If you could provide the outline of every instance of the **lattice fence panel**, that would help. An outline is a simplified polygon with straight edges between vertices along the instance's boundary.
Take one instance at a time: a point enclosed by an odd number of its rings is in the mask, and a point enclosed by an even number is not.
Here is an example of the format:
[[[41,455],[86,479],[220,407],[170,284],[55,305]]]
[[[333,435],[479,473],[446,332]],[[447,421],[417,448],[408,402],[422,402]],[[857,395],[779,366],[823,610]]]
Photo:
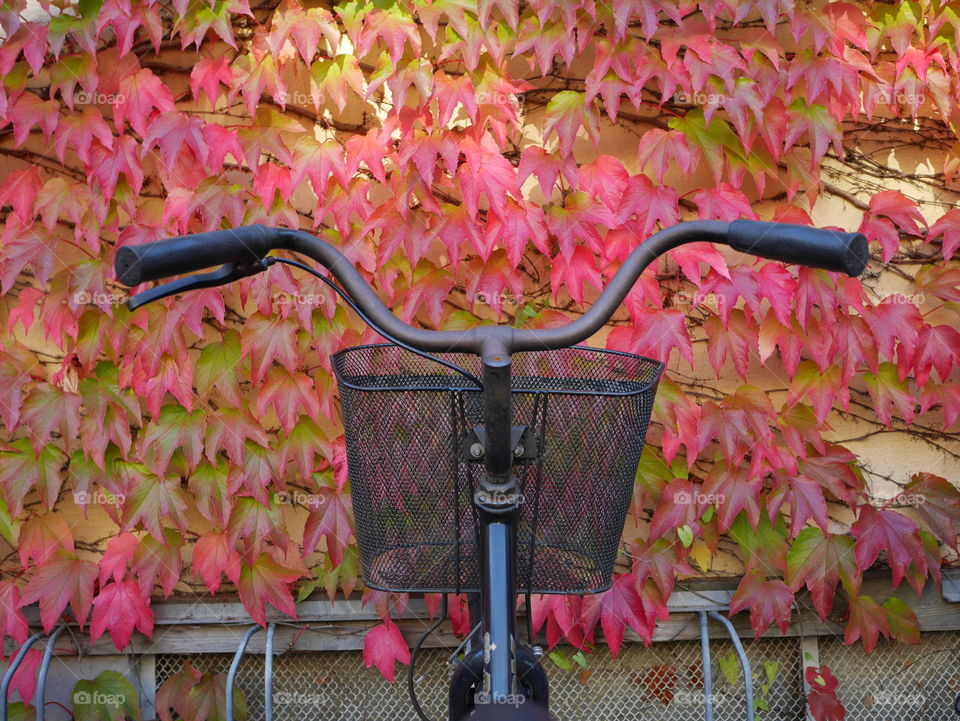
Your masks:
[[[820,639],[820,663],[830,667],[841,683],[838,695],[847,710],[847,718],[853,721],[954,721],[958,718],[953,708],[956,696],[960,689],[960,633],[956,632],[924,633],[921,644],[912,646],[883,642],[868,656],[864,656],[861,644],[845,646],[840,639]]]
[[[586,670],[576,665],[565,671],[546,661],[551,688],[551,709],[556,721],[637,721],[641,719],[661,721],[702,721],[704,717],[700,648],[697,642],[660,643],[649,648],[626,644],[615,661],[604,650],[591,655]],[[406,694],[405,667],[398,667],[398,680],[391,686],[373,669],[365,669],[359,652],[309,652],[275,655],[273,689],[275,721],[417,721]],[[803,718],[800,643],[794,639],[769,639],[746,643],[758,692],[765,681],[764,661],[778,664],[776,677],[764,696],[770,710],[758,716],[763,721],[796,721]],[[417,664],[419,700],[429,718],[445,721],[448,652],[434,649],[422,651]],[[734,652],[730,642],[715,639],[711,644],[713,659],[715,721],[740,721],[744,716],[743,682],[739,676],[732,685],[721,670],[720,660]],[[250,721],[263,720],[263,656],[247,654],[238,672],[238,686],[246,695]],[[158,655],[156,669],[158,685],[177,672],[188,659],[199,670],[226,672],[232,658],[226,654]]]

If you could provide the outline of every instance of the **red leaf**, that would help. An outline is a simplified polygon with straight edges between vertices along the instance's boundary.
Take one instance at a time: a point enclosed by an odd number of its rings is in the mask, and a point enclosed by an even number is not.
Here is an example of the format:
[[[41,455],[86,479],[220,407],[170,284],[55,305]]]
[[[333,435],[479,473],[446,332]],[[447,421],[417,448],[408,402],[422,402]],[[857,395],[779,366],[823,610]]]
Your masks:
[[[518,171],[518,183],[522,184],[532,174],[536,176],[545,200],[549,201],[551,197],[558,178],[561,174],[570,186],[575,186],[577,181],[577,172],[574,160],[569,157],[563,159],[546,151],[537,145],[529,145],[522,151]]]
[[[31,649],[27,653],[12,678],[9,687],[10,691],[16,691],[24,704],[31,704],[36,692],[38,671],[43,659],[43,653],[35,649]]]
[[[16,643],[21,644],[25,641],[29,633],[28,625],[20,609],[24,604],[21,597],[19,588],[11,581],[0,581],[0,639],[4,636],[10,636]]]
[[[154,615],[148,600],[142,593],[136,582],[132,581],[114,582],[104,587],[93,601],[93,611],[90,630],[90,640],[92,645],[108,629],[111,637],[118,650],[126,649],[135,628],[148,637],[153,636]]]
[[[293,324],[278,317],[267,318],[257,313],[247,319],[241,332],[241,344],[243,356],[250,356],[252,377],[253,382],[259,385],[263,382],[264,376],[274,361],[278,361],[292,374],[298,366],[299,358],[297,347],[297,333]]]
[[[910,362],[915,371],[917,385],[922,386],[926,384],[932,369],[936,369],[941,381],[946,383],[954,369],[960,362],[960,330],[944,324],[933,326],[924,324],[920,330],[914,355]],[[901,378],[909,374],[909,367],[899,369]],[[906,362],[902,365],[907,366]]]
[[[174,111],[175,107],[170,91],[158,77],[149,69],[145,68],[134,74],[128,75],[119,82],[117,101],[114,107],[114,122],[118,132],[123,133],[123,124],[126,120],[141,137],[145,133],[148,120],[154,111],[163,112]]]
[[[698,207],[698,218],[706,220],[715,219],[731,221],[743,218],[758,219],[749,202],[743,193],[726,183],[721,183],[715,188],[709,188],[698,191],[694,195],[694,200]]]
[[[864,376],[864,382],[873,401],[877,417],[889,430],[893,414],[893,406],[898,410],[903,421],[908,425],[913,421],[916,402],[906,383],[900,380],[895,366],[889,363],[883,363],[879,365],[877,374],[866,372]]]
[[[266,379],[257,396],[256,405],[256,414],[262,421],[267,413],[271,411],[275,413],[283,429],[288,432],[293,429],[302,415],[306,414],[315,421],[319,421],[320,405],[317,391],[310,376],[303,373],[292,373],[283,368],[273,368],[267,375]]]
[[[339,566],[343,559],[345,549],[353,532],[351,515],[346,504],[338,493],[324,488],[326,492],[314,497],[306,523],[303,536],[304,553],[312,553],[316,548],[321,538],[325,539],[327,552],[334,567]]]
[[[807,697],[808,706],[814,721],[845,721],[845,710],[836,695],[837,681],[827,666],[819,667],[807,667],[805,674],[805,678],[811,690]]]
[[[767,509],[772,519],[784,503],[790,505],[790,536],[795,537],[806,524],[808,520],[812,520],[826,533],[829,521],[826,502],[821,487],[813,480],[799,475],[790,477],[783,473],[777,476],[779,485],[767,496]]]
[[[707,348],[709,360],[718,377],[722,377],[722,372],[727,359],[731,360],[738,375],[745,381],[748,373],[750,361],[756,354],[758,346],[758,334],[753,325],[747,319],[744,310],[737,308],[732,311],[728,321],[725,326],[719,316],[712,316],[703,324],[708,336]]]
[[[183,565],[181,552],[183,545],[183,536],[178,532],[166,528],[162,542],[150,536],[145,537],[137,547],[131,565],[131,572],[136,576],[141,593],[147,598],[151,595],[155,581],[159,580],[165,598],[169,597],[179,580]]]
[[[913,235],[921,235],[919,224],[925,226],[925,221],[916,203],[908,198],[898,191],[890,190],[876,193],[870,198],[870,214],[884,216],[891,220],[901,229]]]
[[[777,624],[782,633],[786,634],[790,621],[794,596],[793,592],[779,579],[767,580],[756,570],[744,576],[731,600],[730,609],[731,616],[745,609],[750,608],[751,624],[756,635],[760,636],[773,623]]]
[[[942,254],[945,260],[950,260],[960,244],[960,209],[951,209],[938,219],[930,228],[929,233],[925,236],[928,244],[938,237],[942,238]]]
[[[891,568],[894,588],[898,585],[912,563],[917,563],[926,569],[925,556],[922,544],[918,535],[916,523],[905,515],[891,510],[878,511],[870,506],[862,506],[858,520],[851,526],[850,533],[856,539],[855,556],[858,568],[863,571],[871,567],[881,551],[885,551],[887,561]]]
[[[15,214],[25,223],[32,221],[34,203],[37,193],[43,184],[40,177],[39,166],[31,165],[24,169],[12,170],[5,174],[3,186],[0,190],[0,206],[10,203]]]
[[[675,347],[682,357],[692,366],[693,362],[692,346],[686,326],[686,316],[681,310],[668,309],[645,315],[636,323],[632,334],[631,345],[633,352],[645,355],[665,362],[669,360],[671,353]]]
[[[763,485],[763,479],[751,476],[747,467],[741,464],[728,468],[722,461],[713,465],[702,488],[702,494],[719,507],[718,520],[720,533],[724,532],[730,528],[740,511],[745,511],[752,528],[756,530],[760,512],[759,495]]]
[[[534,633],[538,633],[546,620],[547,625],[546,636],[548,643],[548,647],[552,649],[559,641],[566,637],[571,644],[577,647],[582,647],[584,639],[584,630],[582,622],[582,612],[583,602],[582,598],[577,596],[543,595],[532,595],[532,620]]]
[[[622,197],[630,177],[620,160],[608,155],[600,155],[592,162],[581,166],[578,170],[578,182],[579,188],[593,196],[598,200],[612,213],[616,214],[620,210]]]
[[[101,587],[105,585],[106,581],[112,576],[114,581],[121,582],[126,574],[127,568],[136,550],[140,543],[140,539],[132,533],[121,533],[110,540],[99,563],[99,576],[98,581]]]
[[[21,600],[24,605],[40,601],[40,615],[44,628],[48,633],[57,622],[69,602],[78,624],[82,627],[89,613],[97,572],[97,564],[77,558],[72,552],[59,551],[43,565],[37,567],[25,589]]]
[[[596,256],[585,247],[577,246],[570,255],[559,254],[553,259],[550,271],[554,302],[556,302],[561,287],[565,287],[573,300],[579,304],[583,304],[584,285],[588,282],[598,290],[602,290],[602,280],[596,265]]]
[[[650,537],[659,539],[668,533],[684,526],[689,526],[692,530],[694,536],[699,535],[700,529],[700,517],[705,510],[704,506],[703,495],[700,491],[700,487],[685,479],[675,479],[669,483],[663,492],[660,502],[656,505],[650,527]]]
[[[642,168],[649,164],[658,183],[662,185],[663,179],[670,161],[673,161],[682,173],[688,173],[692,166],[693,158],[687,142],[686,136],[678,131],[655,128],[644,133],[638,146],[638,160]]]
[[[854,558],[854,542],[846,535],[829,534],[813,527],[803,529],[796,537],[787,554],[787,570],[785,579],[791,589],[795,592],[805,585],[810,592],[814,607],[821,619],[826,620],[834,602],[837,581],[842,581],[849,593],[857,593],[860,587],[861,577]]]
[[[705,263],[721,277],[730,279],[730,272],[724,259],[712,244],[706,243],[693,243],[679,247],[670,251],[670,259],[678,264],[685,276],[691,280],[694,284],[700,286],[701,280],[701,263]],[[730,309],[723,309],[728,313]]]
[[[216,108],[219,95],[219,86],[221,82],[229,89],[233,89],[233,71],[229,63],[229,55],[224,55],[218,58],[203,57],[192,68],[190,81],[191,93],[195,100],[199,100],[201,91],[206,94],[212,106]]]
[[[561,156],[566,157],[572,153],[574,141],[579,130],[582,126],[595,145],[599,140],[599,119],[593,104],[588,102],[585,94],[570,90],[564,90],[555,94],[547,104],[542,132],[545,139],[553,130],[559,138],[559,149]]]
[[[624,629],[627,624],[649,645],[652,641],[658,610],[646,604],[637,589],[637,581],[633,573],[614,576],[612,587],[603,593],[586,596],[583,603],[583,621],[588,639],[592,639],[598,619],[603,629],[604,638],[610,649],[612,655],[615,659],[622,645]]]
[[[227,535],[223,533],[216,533],[210,532],[200,537],[194,547],[192,559],[192,568],[194,576],[202,578],[211,594],[215,594],[219,588],[224,574],[232,583],[237,584],[240,578],[241,564],[240,555],[228,543]]]
[[[904,488],[904,493],[914,498],[914,504],[919,515],[941,542],[956,550],[958,549],[958,540],[957,529],[960,522],[960,490],[944,478],[928,473],[917,473]]]
[[[410,664],[410,652],[405,640],[399,630],[392,622],[388,621],[375,627],[368,631],[364,638],[363,657],[365,666],[369,668],[374,665],[389,682],[393,683],[395,672],[395,661],[405,664]]]
[[[874,649],[881,633],[885,637],[889,637],[889,626],[886,613],[883,608],[876,603],[872,597],[856,595],[849,599],[849,616],[843,641],[847,644],[853,644],[858,638],[862,640],[865,652],[869,653]]]
[[[74,541],[71,527],[66,522],[63,516],[58,513],[47,513],[43,515],[31,518],[24,523],[20,531],[18,543],[21,565],[25,568],[29,568],[31,558],[37,566],[44,564],[62,550],[69,551],[74,551]]]
[[[242,568],[237,585],[241,601],[254,621],[262,626],[266,624],[266,603],[296,619],[296,609],[289,585],[304,575],[302,571],[285,567],[276,562],[268,553],[263,553],[254,564]]]
[[[515,197],[519,195],[516,171],[509,161],[501,154],[498,147],[489,135],[484,135],[479,143],[468,137],[460,141],[460,149],[467,161],[458,168],[457,175],[464,203],[471,218],[476,218],[481,193],[485,194],[490,205],[496,211],[504,206],[508,192]]]

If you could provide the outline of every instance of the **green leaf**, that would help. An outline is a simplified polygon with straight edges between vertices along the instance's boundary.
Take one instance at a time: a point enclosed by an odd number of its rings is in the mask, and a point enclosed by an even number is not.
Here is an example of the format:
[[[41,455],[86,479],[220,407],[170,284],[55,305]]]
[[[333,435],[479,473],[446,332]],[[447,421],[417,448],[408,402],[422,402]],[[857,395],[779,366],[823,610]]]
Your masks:
[[[561,651],[558,650],[548,653],[548,656],[553,663],[559,668],[563,670],[568,670],[572,668],[572,664],[565,654]]]
[[[36,710],[33,706],[29,706],[21,702],[16,702],[7,704],[7,721],[35,721],[36,717]]]
[[[0,534],[12,547],[16,547],[19,534],[20,525],[20,521],[11,517],[6,503],[2,497],[0,497]]]
[[[777,677],[779,670],[779,663],[774,661],[764,661],[764,672],[768,683],[772,684]]]
[[[221,342],[208,344],[203,348],[194,368],[195,380],[198,395],[205,400],[216,390],[230,405],[241,406],[242,402],[238,389],[240,379],[247,375],[246,361],[241,361],[241,351],[240,336],[237,331],[230,329],[225,331]]]
[[[691,527],[688,525],[684,525],[677,529],[678,537],[685,548],[689,548],[693,542],[693,533]]]
[[[80,680],[74,687],[72,695],[72,704],[76,721],[120,721],[124,719],[140,719],[139,697],[130,682],[119,671],[105,670],[92,680]]]
[[[87,19],[95,17],[98,15],[103,4],[103,0],[79,0],[77,7],[81,18]]]
[[[729,654],[719,657],[718,661],[722,672],[728,683],[735,685],[738,683],[740,674],[740,666],[738,657],[735,653],[731,652]]]
[[[587,668],[588,664],[588,660],[583,651],[579,651],[571,657],[577,664],[583,668]]]
[[[312,580],[299,585],[296,598],[297,603],[300,603],[307,599],[316,589],[319,582],[316,580]]]

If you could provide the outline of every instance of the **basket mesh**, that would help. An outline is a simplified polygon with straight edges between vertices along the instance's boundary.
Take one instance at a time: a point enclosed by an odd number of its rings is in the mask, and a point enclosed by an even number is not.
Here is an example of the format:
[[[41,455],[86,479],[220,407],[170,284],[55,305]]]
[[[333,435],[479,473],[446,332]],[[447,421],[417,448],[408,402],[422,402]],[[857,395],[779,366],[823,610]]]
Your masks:
[[[472,498],[483,471],[482,464],[463,461],[463,433],[483,424],[482,394],[469,379],[435,362],[391,344],[353,348],[335,355],[334,364],[343,408],[348,466],[364,582],[370,587],[392,591],[475,591],[479,586],[478,528]],[[578,347],[554,351],[518,353],[513,358],[513,425],[524,425],[537,441],[538,457],[513,465],[522,496],[518,534],[518,588],[538,593],[593,593],[608,587],[644,441],[662,364],[639,356]],[[480,359],[469,354],[438,354],[475,375],[482,374]]]

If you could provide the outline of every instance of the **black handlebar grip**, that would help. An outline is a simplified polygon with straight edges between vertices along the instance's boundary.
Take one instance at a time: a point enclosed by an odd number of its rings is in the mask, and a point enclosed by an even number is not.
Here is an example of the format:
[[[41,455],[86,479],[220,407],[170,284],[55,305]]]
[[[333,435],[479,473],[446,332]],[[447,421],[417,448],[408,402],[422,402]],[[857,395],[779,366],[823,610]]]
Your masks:
[[[865,269],[868,258],[868,242],[863,234],[842,232],[791,224],[744,220],[737,220],[730,223],[727,235],[728,244],[737,250],[769,259],[845,273],[852,277],[859,276]]]
[[[273,249],[270,230],[261,224],[201,233],[166,239],[135,246],[123,246],[116,252],[115,269],[119,282],[130,287],[143,283],[231,262],[258,261]]]

